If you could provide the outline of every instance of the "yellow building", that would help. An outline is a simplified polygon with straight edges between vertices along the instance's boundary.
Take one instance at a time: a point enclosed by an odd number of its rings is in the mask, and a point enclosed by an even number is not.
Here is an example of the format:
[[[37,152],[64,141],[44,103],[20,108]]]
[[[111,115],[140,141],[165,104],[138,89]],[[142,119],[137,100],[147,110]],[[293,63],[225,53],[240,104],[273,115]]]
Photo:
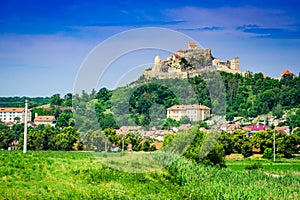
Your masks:
[[[193,105],[175,105],[167,109],[167,117],[170,118],[174,119],[178,121],[184,116],[186,116],[192,121],[202,121],[209,117],[210,117],[210,113],[211,109],[208,107],[203,105],[195,104]]]

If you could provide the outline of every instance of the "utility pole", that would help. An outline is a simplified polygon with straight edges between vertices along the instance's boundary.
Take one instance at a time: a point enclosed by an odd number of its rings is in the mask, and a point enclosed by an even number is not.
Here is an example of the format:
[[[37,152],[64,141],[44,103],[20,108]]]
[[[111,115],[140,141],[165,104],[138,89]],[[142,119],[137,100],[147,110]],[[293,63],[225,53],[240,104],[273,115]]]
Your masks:
[[[124,138],[122,136],[122,152],[124,152]]]
[[[107,139],[106,137],[105,144],[105,152],[107,152],[108,151],[107,146]]]
[[[23,149],[23,153],[26,153],[27,149],[27,130],[28,114],[28,101],[26,98],[25,103],[25,110],[24,125],[24,140]]]
[[[274,163],[276,160],[276,146],[275,142],[276,144],[275,133],[277,131],[273,130],[274,134],[273,135],[274,139],[273,137],[273,159]]]

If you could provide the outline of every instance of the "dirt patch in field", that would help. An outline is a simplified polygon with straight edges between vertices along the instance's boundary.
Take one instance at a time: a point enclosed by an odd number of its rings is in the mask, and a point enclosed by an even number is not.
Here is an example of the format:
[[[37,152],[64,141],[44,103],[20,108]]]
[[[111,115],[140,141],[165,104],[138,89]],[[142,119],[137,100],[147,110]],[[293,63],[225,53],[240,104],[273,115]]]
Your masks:
[[[229,154],[231,155],[227,155],[226,158],[227,159],[243,159],[243,156],[240,154]]]

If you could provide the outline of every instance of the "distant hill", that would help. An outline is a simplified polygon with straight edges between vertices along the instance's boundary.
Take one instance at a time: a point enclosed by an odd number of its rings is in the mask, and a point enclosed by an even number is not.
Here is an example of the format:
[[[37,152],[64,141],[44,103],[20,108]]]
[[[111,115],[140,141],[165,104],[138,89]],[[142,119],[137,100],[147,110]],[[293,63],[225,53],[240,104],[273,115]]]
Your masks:
[[[0,107],[24,107],[25,102],[26,98],[29,102],[29,108],[30,108],[43,105],[45,104],[49,104],[50,102],[50,97],[32,97],[34,98],[26,97],[0,97]]]

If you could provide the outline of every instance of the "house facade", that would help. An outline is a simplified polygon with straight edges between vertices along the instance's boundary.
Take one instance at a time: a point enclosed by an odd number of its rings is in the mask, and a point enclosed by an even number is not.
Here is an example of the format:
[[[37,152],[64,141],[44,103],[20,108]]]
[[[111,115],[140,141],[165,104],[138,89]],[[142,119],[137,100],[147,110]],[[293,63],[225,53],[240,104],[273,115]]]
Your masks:
[[[48,125],[48,124],[52,126],[55,126],[56,122],[56,120],[55,116],[36,116],[34,120],[34,122],[37,126],[40,125]]]
[[[178,121],[184,116],[186,116],[192,121],[202,121],[209,117],[210,117],[210,113],[211,109],[209,107],[202,105],[196,104],[192,104],[194,105],[175,105],[167,109],[167,117],[170,118],[174,119]]]
[[[18,121],[22,123],[26,122],[25,121],[25,108],[0,108],[0,121],[4,122],[5,123],[9,123]],[[27,116],[28,121],[31,121],[31,111],[29,110],[28,109]],[[19,120],[15,120],[18,119],[19,117]]]

